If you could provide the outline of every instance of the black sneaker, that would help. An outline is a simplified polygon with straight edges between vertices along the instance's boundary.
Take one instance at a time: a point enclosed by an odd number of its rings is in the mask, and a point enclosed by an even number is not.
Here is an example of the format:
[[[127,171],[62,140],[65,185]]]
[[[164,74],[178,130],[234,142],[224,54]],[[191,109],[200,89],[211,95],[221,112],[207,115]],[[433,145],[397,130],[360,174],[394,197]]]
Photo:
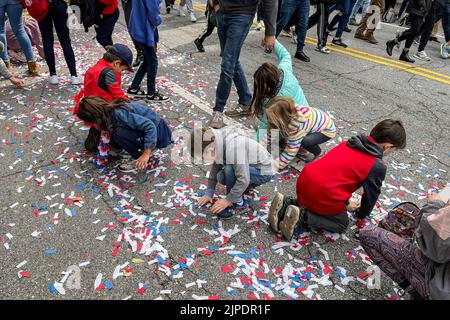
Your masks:
[[[194,44],[195,44],[199,52],[205,52],[204,46],[203,45],[201,41],[200,42],[200,38],[199,40],[198,38],[194,40]]]
[[[306,62],[310,62],[310,58],[302,51],[303,52],[296,52],[295,57],[296,58],[302,61]]]
[[[147,93],[139,88],[138,89],[134,89],[130,88],[127,90],[127,94],[131,96],[142,98],[145,98],[147,95]]]
[[[337,39],[333,39],[332,42],[335,45],[340,46],[344,48],[345,48],[349,47],[343,42],[341,38]]]
[[[172,7],[173,6],[169,5],[166,7],[166,11],[168,15],[171,11]]]
[[[167,96],[162,95],[158,90],[154,95],[151,96],[149,95],[146,96],[146,100],[150,102],[164,102],[169,100],[171,99]]]
[[[135,68],[139,67],[140,65],[144,60],[144,58],[142,54],[138,54],[136,57],[136,58],[132,66]]]

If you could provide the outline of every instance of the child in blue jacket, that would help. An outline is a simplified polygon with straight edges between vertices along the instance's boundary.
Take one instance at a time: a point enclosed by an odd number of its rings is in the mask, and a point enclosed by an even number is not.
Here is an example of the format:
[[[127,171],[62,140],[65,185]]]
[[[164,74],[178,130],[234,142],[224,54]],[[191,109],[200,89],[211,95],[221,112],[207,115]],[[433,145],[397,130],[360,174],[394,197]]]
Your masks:
[[[84,97],[80,102],[77,115],[80,120],[84,121],[87,126],[92,126],[105,133],[99,147],[99,154],[96,160],[97,167],[103,167],[106,163],[108,158],[109,144],[116,149],[128,151],[132,158],[136,160],[135,164],[129,163],[124,163],[119,166],[119,170],[123,172],[129,172],[135,169],[144,170],[147,166],[153,150],[165,148],[172,143],[172,134],[165,120],[161,119],[158,113],[154,112],[146,106],[138,103],[128,102],[121,100],[117,100],[111,103],[97,96]]]
[[[130,87],[127,92],[129,95],[141,98],[146,98],[147,101],[154,102],[163,102],[169,100],[169,97],[162,95],[156,88],[156,77],[158,65],[157,50],[157,43],[159,39],[158,31],[157,27],[161,24],[161,18],[159,8],[161,0],[133,0],[131,14],[128,29],[133,41],[142,47],[144,60],[137,71]],[[147,92],[141,90],[140,85],[145,75],[147,75]]]

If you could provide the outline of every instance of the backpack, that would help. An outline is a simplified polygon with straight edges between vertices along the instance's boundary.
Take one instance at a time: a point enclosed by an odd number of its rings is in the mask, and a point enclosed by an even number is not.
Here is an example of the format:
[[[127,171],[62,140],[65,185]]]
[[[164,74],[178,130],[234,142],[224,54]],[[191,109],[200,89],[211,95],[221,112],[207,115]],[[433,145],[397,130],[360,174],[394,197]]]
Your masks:
[[[420,221],[421,215],[419,207],[413,203],[409,202],[404,202],[399,204],[390,210],[380,223],[379,226],[384,229],[394,233],[403,238],[414,238],[415,230],[418,225]]]
[[[21,0],[21,3],[24,8],[26,8],[32,18],[36,19],[37,21],[41,21],[47,16],[49,9],[49,4],[47,0]]]
[[[101,4],[96,0],[70,0],[70,6],[79,6],[81,14],[79,23],[84,25],[85,32],[88,32],[89,28],[96,24],[96,22],[99,10],[102,10],[106,5]]]

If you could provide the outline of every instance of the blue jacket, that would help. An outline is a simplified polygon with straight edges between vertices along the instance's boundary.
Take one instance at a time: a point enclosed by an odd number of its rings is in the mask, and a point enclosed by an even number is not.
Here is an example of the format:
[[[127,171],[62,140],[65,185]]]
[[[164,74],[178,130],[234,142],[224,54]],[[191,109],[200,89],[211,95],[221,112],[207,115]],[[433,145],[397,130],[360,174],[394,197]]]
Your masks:
[[[159,6],[162,0],[133,0],[132,7],[128,29],[131,36],[134,40],[151,47],[155,46],[158,41],[157,28],[161,23],[161,18],[159,10]]]
[[[120,108],[115,109],[110,115],[110,124],[113,129],[116,127],[123,127],[142,132],[144,133],[144,149],[155,149],[157,144],[157,128],[161,120],[159,115],[146,106],[133,102],[127,104],[130,109]]]

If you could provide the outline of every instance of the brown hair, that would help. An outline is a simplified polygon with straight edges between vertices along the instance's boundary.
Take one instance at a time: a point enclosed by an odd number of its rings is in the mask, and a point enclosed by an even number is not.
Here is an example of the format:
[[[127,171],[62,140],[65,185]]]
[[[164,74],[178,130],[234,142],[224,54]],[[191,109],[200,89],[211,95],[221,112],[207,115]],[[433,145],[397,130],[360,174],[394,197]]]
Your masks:
[[[374,127],[370,133],[370,137],[377,143],[389,143],[393,144],[396,148],[400,149],[404,149],[406,146],[406,132],[402,123],[400,120],[387,119],[380,122]]]
[[[280,80],[280,70],[274,64],[270,63],[264,63],[257,69],[253,76],[254,82],[254,88],[253,97],[251,102],[252,112],[253,116],[258,116],[261,112],[263,105],[264,98],[270,99],[276,96],[277,92],[277,87]]]
[[[294,100],[288,97],[274,97],[269,101],[267,105],[266,112],[269,124],[269,129],[277,128],[284,133],[290,134],[289,124],[292,120],[296,116],[297,112]]]
[[[192,131],[190,135],[190,154],[192,158],[197,159],[202,158],[203,153],[208,146],[215,141],[215,137],[213,133],[210,129],[211,128],[202,128],[202,130],[194,129]],[[200,154],[196,153],[200,148]]]
[[[128,66],[126,62],[120,58],[113,54],[108,51],[104,53],[103,58],[106,62],[111,63],[118,60],[121,62],[121,66]]]
[[[129,109],[125,101],[120,99],[113,102],[109,103],[104,99],[100,97],[96,96],[89,96],[81,99],[77,115],[79,119],[88,123],[97,124],[99,128],[106,131],[110,130],[109,116],[111,111],[117,108],[122,108]]]

